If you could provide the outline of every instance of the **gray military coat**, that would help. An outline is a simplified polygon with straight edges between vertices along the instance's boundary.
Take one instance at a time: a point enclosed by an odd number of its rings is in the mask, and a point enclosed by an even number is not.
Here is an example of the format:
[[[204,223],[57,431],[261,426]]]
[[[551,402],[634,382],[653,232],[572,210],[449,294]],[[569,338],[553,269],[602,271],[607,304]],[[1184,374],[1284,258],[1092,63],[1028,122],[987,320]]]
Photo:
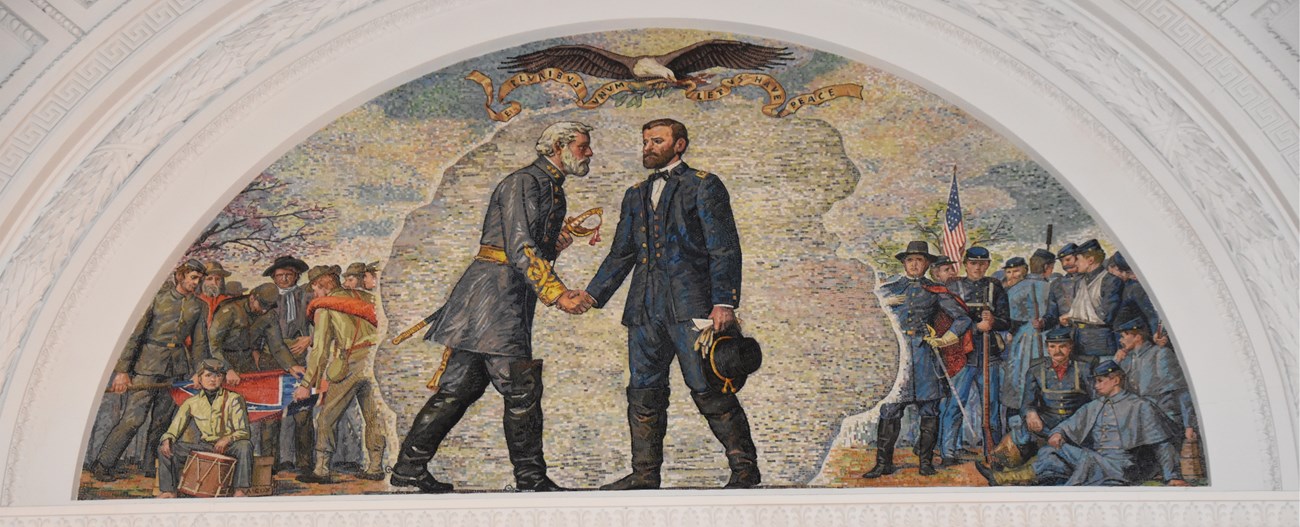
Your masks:
[[[480,245],[503,253],[500,260],[480,253],[461,276],[446,302],[435,314],[425,338],[456,349],[495,355],[531,357],[531,332],[536,303],[539,298],[547,305],[553,304],[566,287],[555,274],[552,267],[557,254],[556,245],[565,216],[567,204],[563,189],[564,175],[545,158],[539,156],[535,162],[505,177],[493,191],[485,214]]]

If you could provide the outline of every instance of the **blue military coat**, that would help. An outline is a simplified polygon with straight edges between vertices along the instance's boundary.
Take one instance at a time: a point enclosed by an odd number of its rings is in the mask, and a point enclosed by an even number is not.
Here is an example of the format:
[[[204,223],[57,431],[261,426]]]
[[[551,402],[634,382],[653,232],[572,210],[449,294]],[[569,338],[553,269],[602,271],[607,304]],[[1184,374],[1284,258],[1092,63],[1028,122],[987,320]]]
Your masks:
[[[1170,419],[1186,428],[1196,427],[1196,416],[1191,397],[1181,368],[1175,353],[1170,349],[1147,342],[1138,348],[1127,354],[1119,364],[1126,374],[1128,386],[1134,393],[1155,402]]]
[[[1000,400],[1003,405],[1012,408],[1019,408],[1024,384],[1025,374],[1033,361],[1046,356],[1041,331],[1034,328],[1031,322],[1035,318],[1042,317],[1046,310],[1049,290],[1049,283],[1040,276],[1030,275],[1007,290],[1010,317],[1012,321],[1012,337],[1004,355],[1002,383],[1000,387]]]
[[[682,162],[669,172],[657,208],[651,205],[651,185],[649,181],[640,182],[627,189],[622,200],[619,223],[609,253],[586,289],[596,302],[595,307],[603,307],[617,290],[630,272],[632,277],[622,322],[626,327],[647,324],[647,285],[650,273],[658,273],[668,286],[669,300],[668,305],[674,322],[686,322],[693,318],[707,318],[714,305],[722,304],[739,307],[741,296],[742,260],[741,247],[727,190],[717,175],[691,168]]]
[[[1147,292],[1138,280],[1124,280],[1121,295],[1121,300],[1117,315],[1113,319],[1114,324],[1121,324],[1139,316],[1144,320],[1149,331],[1153,334],[1157,332],[1160,325],[1160,318]]]
[[[933,292],[937,288],[944,288],[941,284],[923,277],[914,279],[902,275],[880,286],[880,294],[891,304],[890,308],[907,348],[902,351],[910,356],[911,368],[906,377],[900,398],[897,402],[906,403],[935,400],[944,397],[947,384],[943,364],[935,350],[924,340],[940,311],[946,313],[953,321],[949,331],[956,335],[962,335],[971,325],[971,319],[952,294]]]

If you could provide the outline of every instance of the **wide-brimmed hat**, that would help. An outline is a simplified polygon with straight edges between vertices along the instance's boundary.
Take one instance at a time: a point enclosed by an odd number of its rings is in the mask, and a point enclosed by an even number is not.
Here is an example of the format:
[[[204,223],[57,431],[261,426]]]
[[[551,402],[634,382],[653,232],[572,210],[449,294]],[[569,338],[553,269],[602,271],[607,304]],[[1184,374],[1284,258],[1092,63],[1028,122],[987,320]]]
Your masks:
[[[224,294],[235,296],[241,296],[247,292],[247,288],[244,287],[240,281],[227,281]]]
[[[363,277],[367,270],[367,265],[362,262],[354,262],[347,267],[346,271],[342,273],[342,277],[351,276]]]
[[[365,271],[371,273],[379,273],[379,267],[380,261],[375,261],[366,265]]]
[[[760,368],[762,361],[761,347],[755,339],[743,336],[738,330],[715,336],[711,344],[704,350],[703,367],[707,382],[716,391],[726,394],[734,394],[744,386],[748,376]]]
[[[215,275],[223,277],[227,277],[232,276],[230,272],[226,271],[220,262],[213,260],[207,262],[204,264],[205,270],[205,275]]]
[[[939,258],[931,252],[928,242],[924,241],[910,241],[905,250],[895,255],[895,258],[901,262],[909,255],[923,255],[929,262],[933,263]]]
[[[266,269],[263,274],[264,277],[272,277],[276,269],[283,268],[290,268],[301,274],[308,271],[309,265],[302,260],[292,256],[287,255],[278,257],[271,266]]]
[[[312,268],[308,271],[308,283],[314,282],[318,278],[325,275],[330,274],[337,276],[341,275],[342,268],[337,265],[319,265]]]

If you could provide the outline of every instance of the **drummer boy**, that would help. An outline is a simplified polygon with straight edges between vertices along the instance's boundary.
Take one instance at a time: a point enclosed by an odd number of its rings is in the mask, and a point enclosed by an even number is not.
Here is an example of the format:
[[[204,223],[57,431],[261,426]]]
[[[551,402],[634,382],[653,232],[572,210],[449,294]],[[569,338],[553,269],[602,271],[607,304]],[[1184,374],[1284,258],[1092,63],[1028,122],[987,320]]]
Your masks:
[[[253,463],[253,448],[250,440],[250,428],[245,401],[241,396],[222,387],[226,369],[220,360],[210,358],[200,362],[195,378],[202,390],[182,403],[161,440],[159,448],[158,469],[159,498],[175,498],[179,471],[184,465],[186,459],[192,452],[215,452],[235,459],[233,481],[234,497],[244,496],[251,482]],[[178,441],[192,421],[200,437],[198,442]]]

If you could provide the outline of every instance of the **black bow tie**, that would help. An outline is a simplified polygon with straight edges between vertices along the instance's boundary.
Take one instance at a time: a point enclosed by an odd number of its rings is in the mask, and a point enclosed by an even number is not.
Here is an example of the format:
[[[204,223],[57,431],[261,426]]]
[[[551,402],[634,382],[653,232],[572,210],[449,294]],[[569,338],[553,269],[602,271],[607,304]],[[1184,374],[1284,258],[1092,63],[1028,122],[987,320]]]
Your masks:
[[[658,179],[662,179],[666,181],[670,175],[670,173],[665,171],[658,171],[653,173],[649,176],[649,180],[652,182]]]

